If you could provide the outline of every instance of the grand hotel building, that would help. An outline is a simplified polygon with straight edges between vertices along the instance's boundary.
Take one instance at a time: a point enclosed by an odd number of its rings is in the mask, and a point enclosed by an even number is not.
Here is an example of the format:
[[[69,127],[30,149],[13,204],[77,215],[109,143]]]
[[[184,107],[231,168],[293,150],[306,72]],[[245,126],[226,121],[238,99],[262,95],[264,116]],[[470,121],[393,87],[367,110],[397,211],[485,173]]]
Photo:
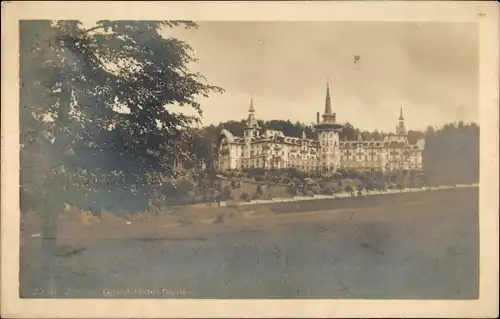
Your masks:
[[[401,110],[396,132],[386,136],[381,140],[366,141],[361,139],[340,141],[339,134],[343,127],[336,119],[336,114],[332,112],[329,88],[327,84],[325,107],[321,122],[318,111],[317,116],[317,122],[314,128],[317,133],[318,139],[307,139],[304,132],[301,137],[294,137],[286,136],[280,131],[259,128],[252,100],[250,104],[249,114],[243,136],[235,136],[226,129],[221,130],[218,159],[218,171],[235,170],[250,168],[263,168],[267,169],[276,168],[295,168],[303,171],[320,170],[332,173],[339,168],[362,170],[379,170],[384,171],[397,169],[422,170],[422,157],[425,141],[421,140],[414,144],[410,144],[407,137],[402,110]]]

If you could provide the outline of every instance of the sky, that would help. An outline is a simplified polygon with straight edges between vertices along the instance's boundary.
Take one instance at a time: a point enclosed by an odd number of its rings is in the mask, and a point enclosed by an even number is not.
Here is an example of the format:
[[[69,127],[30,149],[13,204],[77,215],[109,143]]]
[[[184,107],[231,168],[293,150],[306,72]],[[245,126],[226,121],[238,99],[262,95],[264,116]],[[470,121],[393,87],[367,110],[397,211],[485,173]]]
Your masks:
[[[169,28],[162,31],[163,36],[179,38],[191,45],[198,62],[189,68],[204,75],[208,83],[225,88],[225,93],[199,99],[202,105],[204,125],[216,124],[222,121],[243,119],[247,117],[251,97],[253,97],[257,118],[263,120],[280,119],[309,124],[315,121],[317,112],[324,112],[326,83],[329,82],[333,109],[339,122],[348,122],[363,130],[395,131],[401,106],[404,111],[405,123],[408,129],[423,130],[429,125],[440,126],[447,123],[460,121],[469,122],[478,122],[479,41],[477,28],[474,24],[429,22],[421,23],[395,22],[198,22],[198,29]]]

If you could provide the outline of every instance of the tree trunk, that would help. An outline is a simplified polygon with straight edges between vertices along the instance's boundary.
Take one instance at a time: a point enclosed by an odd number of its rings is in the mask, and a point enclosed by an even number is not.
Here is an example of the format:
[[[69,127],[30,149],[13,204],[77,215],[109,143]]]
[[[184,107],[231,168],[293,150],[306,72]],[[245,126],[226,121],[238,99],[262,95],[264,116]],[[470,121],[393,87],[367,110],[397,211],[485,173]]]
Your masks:
[[[68,172],[66,157],[68,156],[65,151],[68,145],[68,137],[66,131],[69,121],[69,114],[71,98],[71,90],[63,85],[61,92],[61,98],[59,102],[58,116],[55,121],[56,125],[54,147],[55,155],[52,167],[58,170],[65,167],[65,170],[56,172],[55,186],[48,195],[47,202],[43,207],[41,236],[42,242],[42,262],[41,266],[42,284],[47,284],[49,287],[53,285],[53,278],[54,272],[53,265],[53,261],[56,255],[59,218],[59,213],[63,208],[66,191],[68,187],[68,180],[67,176]]]

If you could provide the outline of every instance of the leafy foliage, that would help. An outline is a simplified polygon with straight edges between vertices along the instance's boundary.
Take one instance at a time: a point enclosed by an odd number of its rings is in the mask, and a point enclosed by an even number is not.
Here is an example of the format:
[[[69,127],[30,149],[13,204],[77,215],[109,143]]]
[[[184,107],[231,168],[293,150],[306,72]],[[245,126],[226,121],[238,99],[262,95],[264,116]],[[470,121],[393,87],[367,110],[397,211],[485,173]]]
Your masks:
[[[465,124],[460,121],[457,125],[451,124],[446,125],[437,131],[431,127],[426,132],[426,141],[425,150],[423,156],[425,176],[428,184],[441,184],[464,183],[479,182],[479,127],[475,124]]]
[[[203,113],[196,97],[224,91],[218,87],[206,84],[201,74],[189,72],[188,65],[196,62],[190,45],[173,38],[166,39],[160,35],[162,28],[179,27],[197,27],[192,22],[150,21],[99,21],[94,27],[85,29],[79,21],[26,20],[20,22],[20,90],[21,164],[21,210],[33,209],[46,213],[45,221],[55,222],[57,213],[66,203],[82,207],[90,203],[94,211],[107,206],[131,209],[143,208],[148,205],[154,185],[161,185],[173,177],[176,160],[189,160],[195,156],[190,147],[195,136],[190,128],[198,122]],[[197,110],[197,115],[190,116],[169,111],[172,104]]]

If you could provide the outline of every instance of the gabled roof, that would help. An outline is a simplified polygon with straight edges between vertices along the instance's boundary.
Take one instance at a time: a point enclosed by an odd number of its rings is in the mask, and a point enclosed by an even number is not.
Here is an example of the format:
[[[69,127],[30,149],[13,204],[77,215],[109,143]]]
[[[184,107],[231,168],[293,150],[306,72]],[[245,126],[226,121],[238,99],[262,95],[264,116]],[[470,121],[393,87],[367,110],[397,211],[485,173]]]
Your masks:
[[[416,146],[419,148],[417,149],[424,150],[425,146],[425,139],[421,139],[417,141]]]
[[[221,137],[225,137],[229,142],[233,142],[235,140],[235,136],[229,131],[226,129],[222,129],[220,135]]]

